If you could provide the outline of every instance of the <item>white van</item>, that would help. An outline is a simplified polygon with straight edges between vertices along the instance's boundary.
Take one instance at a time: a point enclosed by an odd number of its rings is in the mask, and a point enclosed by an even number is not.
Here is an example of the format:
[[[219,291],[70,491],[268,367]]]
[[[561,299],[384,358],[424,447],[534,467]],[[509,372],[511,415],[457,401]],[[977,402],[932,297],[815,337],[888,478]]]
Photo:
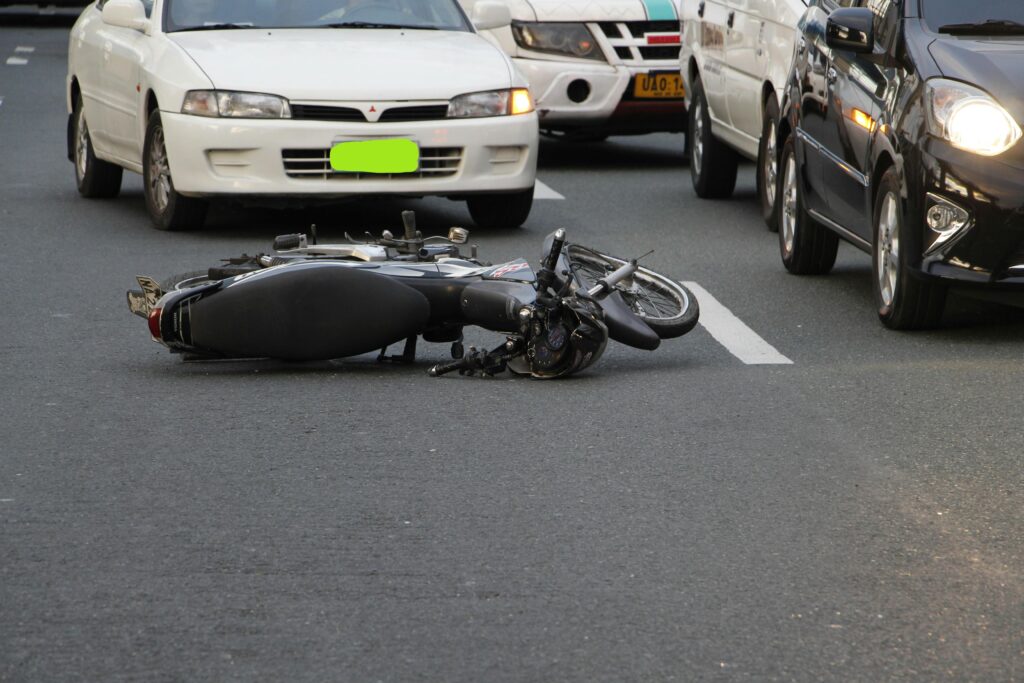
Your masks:
[[[685,84],[692,142],[691,175],[696,193],[703,198],[723,198],[731,196],[735,186],[737,166],[740,156],[757,161],[757,185],[765,221],[772,230],[777,228],[774,208],[777,195],[780,102],[793,60],[798,34],[797,25],[807,6],[807,0],[681,0],[682,43],[679,67]]]
[[[686,131],[688,125],[682,81],[678,69],[680,30],[677,0],[485,0],[507,5],[512,15],[512,25],[480,32],[502,48],[527,80],[535,98],[541,131],[555,137],[596,140],[612,135]],[[482,0],[459,0],[469,14]]]

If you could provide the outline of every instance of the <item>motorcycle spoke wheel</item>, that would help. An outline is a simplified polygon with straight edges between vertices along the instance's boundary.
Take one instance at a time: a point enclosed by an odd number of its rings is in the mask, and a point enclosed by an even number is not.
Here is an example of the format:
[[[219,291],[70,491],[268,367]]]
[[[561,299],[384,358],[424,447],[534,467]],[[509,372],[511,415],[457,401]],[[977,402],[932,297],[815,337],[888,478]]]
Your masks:
[[[648,269],[640,267],[630,279],[618,284],[616,290],[634,313],[664,339],[685,334],[696,324],[699,313],[697,302],[690,291],[682,284]],[[584,286],[589,288],[599,280],[625,264],[625,260],[610,256],[576,245],[569,245],[568,256],[572,269]]]

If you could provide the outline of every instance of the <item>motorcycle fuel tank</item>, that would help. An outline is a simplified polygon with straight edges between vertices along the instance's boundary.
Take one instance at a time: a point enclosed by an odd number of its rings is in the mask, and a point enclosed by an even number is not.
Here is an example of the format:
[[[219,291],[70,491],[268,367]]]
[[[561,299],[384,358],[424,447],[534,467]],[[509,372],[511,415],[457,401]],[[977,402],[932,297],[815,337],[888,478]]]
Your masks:
[[[202,348],[211,348],[237,357],[271,357],[292,360],[323,360],[367,353],[420,333],[429,317],[430,307],[426,297],[405,284],[364,269],[331,262],[307,263],[280,266],[246,274],[226,281],[216,292],[191,304],[189,313],[193,345]]]

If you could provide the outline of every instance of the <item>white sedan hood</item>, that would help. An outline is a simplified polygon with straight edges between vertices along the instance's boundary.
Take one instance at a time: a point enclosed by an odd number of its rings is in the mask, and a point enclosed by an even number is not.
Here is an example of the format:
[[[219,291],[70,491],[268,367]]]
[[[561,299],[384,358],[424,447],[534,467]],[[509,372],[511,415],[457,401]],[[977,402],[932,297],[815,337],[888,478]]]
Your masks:
[[[460,94],[512,87],[512,73],[506,57],[493,45],[473,32],[373,29],[267,29],[168,33],[168,38],[183,48],[206,74],[217,89],[269,93],[300,101],[352,101],[445,100]]]

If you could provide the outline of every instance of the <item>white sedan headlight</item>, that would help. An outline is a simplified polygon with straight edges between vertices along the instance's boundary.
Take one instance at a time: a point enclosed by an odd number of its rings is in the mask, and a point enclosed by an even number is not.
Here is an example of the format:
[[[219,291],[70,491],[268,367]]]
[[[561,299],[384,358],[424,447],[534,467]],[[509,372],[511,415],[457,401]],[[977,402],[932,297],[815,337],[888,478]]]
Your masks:
[[[534,111],[534,103],[528,90],[523,87],[509,90],[488,91],[461,95],[450,100],[447,117],[452,118],[468,118],[502,116],[524,114]]]
[[[205,90],[195,90],[187,92],[181,111],[185,114],[212,117],[245,118],[291,118],[291,112],[288,100],[279,96],[257,93]]]
[[[944,79],[934,79],[927,82],[927,104],[929,115],[929,128],[931,133],[948,141],[954,146],[984,156],[993,156],[1003,153],[1019,141],[1022,136],[1021,128],[1009,113],[986,92],[961,82]]]

